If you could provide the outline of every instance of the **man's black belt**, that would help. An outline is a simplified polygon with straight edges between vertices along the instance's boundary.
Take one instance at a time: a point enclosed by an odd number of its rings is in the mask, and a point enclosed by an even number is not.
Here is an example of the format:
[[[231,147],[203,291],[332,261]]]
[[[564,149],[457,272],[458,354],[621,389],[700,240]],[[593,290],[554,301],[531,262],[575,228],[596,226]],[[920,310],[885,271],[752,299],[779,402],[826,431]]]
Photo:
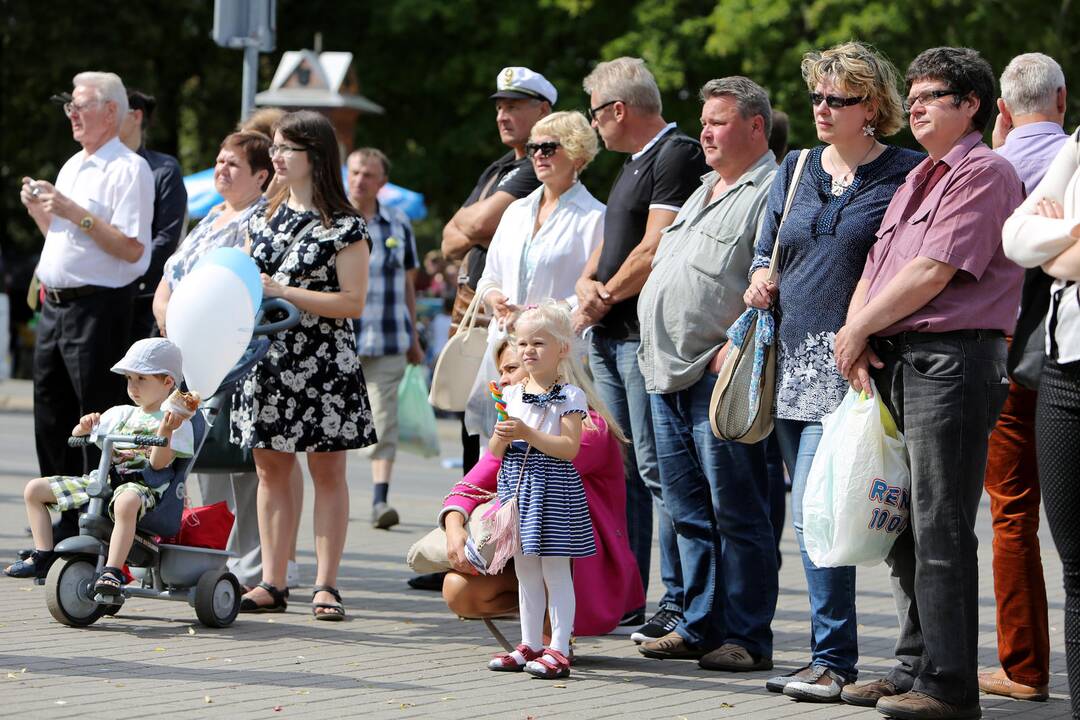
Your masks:
[[[974,340],[978,341],[1002,339],[1006,336],[1001,330],[981,329],[965,329],[942,332],[922,332],[908,331],[885,337],[873,337],[872,340],[875,345],[882,346],[893,351],[898,351],[906,346],[945,340]]]
[[[52,288],[46,287],[44,291],[46,299],[53,304],[61,304],[102,292],[117,289],[103,286],[87,285],[73,288]]]

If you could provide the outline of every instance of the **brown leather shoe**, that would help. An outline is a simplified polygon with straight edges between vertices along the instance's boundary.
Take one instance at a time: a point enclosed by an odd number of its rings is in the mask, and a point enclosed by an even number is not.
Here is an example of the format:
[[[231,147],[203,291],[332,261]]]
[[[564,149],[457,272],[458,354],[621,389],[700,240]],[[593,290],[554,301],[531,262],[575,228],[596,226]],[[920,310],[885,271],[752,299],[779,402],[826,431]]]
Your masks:
[[[1009,679],[1004,669],[999,668],[996,672],[980,673],[978,677],[979,689],[986,693],[1008,697],[1019,700],[1038,701],[1047,701],[1049,696],[1048,685],[1036,686],[1029,686]]]
[[[977,701],[966,706],[954,705],[917,691],[910,691],[906,693],[880,698],[876,705],[876,709],[885,716],[903,720],[964,720],[982,718],[981,707]]]
[[[884,678],[857,684],[849,684],[844,686],[841,693],[841,698],[846,704],[864,707],[875,707],[880,698],[901,694],[901,690],[889,680]]]
[[[642,643],[638,648],[640,653],[646,657],[658,659],[700,659],[706,651],[691,646],[677,633],[673,631],[657,639]]]

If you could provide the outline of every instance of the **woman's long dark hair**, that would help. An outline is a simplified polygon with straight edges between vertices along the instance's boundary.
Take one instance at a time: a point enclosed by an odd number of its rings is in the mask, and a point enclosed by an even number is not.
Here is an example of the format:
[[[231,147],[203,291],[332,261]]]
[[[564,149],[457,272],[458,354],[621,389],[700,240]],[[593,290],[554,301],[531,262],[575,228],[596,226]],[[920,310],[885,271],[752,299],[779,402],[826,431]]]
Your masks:
[[[306,149],[311,166],[313,204],[320,214],[324,227],[330,227],[335,214],[360,216],[347,199],[341,175],[341,159],[337,139],[332,125],[326,117],[317,112],[304,110],[285,114],[274,127],[275,133],[279,131],[287,141]],[[289,188],[285,185],[269,202],[265,217],[272,217],[282,203],[289,197]]]

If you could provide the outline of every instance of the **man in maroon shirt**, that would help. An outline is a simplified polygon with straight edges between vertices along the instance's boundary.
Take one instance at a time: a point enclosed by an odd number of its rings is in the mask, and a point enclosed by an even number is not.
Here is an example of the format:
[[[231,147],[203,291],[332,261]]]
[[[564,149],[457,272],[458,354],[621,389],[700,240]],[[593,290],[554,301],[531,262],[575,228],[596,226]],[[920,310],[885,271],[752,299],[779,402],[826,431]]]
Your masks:
[[[989,435],[1008,390],[1005,335],[1014,329],[1023,271],[1006,258],[1001,247],[1001,225],[1023,198],[1022,184],[1011,164],[984,144],[981,138],[995,104],[994,74],[974,49],[936,48],[921,53],[906,71],[907,103],[913,135],[930,156],[912,171],[888,207],[849,308],[847,323],[835,337],[837,366],[856,389],[870,389],[870,377],[906,436],[912,474],[910,528],[898,538],[888,559],[901,627],[895,653],[898,663],[886,678],[844,688],[842,698],[850,704],[872,706],[894,718],[980,718],[977,677],[978,587],[977,544],[974,526],[982,488]]]

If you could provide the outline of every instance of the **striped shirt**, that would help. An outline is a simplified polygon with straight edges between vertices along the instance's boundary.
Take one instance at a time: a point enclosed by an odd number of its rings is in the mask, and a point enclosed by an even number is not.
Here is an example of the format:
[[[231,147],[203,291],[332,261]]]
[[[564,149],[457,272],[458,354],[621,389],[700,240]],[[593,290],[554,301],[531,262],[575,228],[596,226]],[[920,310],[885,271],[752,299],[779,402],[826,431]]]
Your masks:
[[[412,339],[413,320],[406,303],[406,273],[418,266],[414,234],[408,217],[400,210],[377,202],[375,216],[366,224],[372,243],[369,268],[369,277],[365,308],[358,324],[357,351],[360,356],[379,356],[403,354],[409,349]]]

